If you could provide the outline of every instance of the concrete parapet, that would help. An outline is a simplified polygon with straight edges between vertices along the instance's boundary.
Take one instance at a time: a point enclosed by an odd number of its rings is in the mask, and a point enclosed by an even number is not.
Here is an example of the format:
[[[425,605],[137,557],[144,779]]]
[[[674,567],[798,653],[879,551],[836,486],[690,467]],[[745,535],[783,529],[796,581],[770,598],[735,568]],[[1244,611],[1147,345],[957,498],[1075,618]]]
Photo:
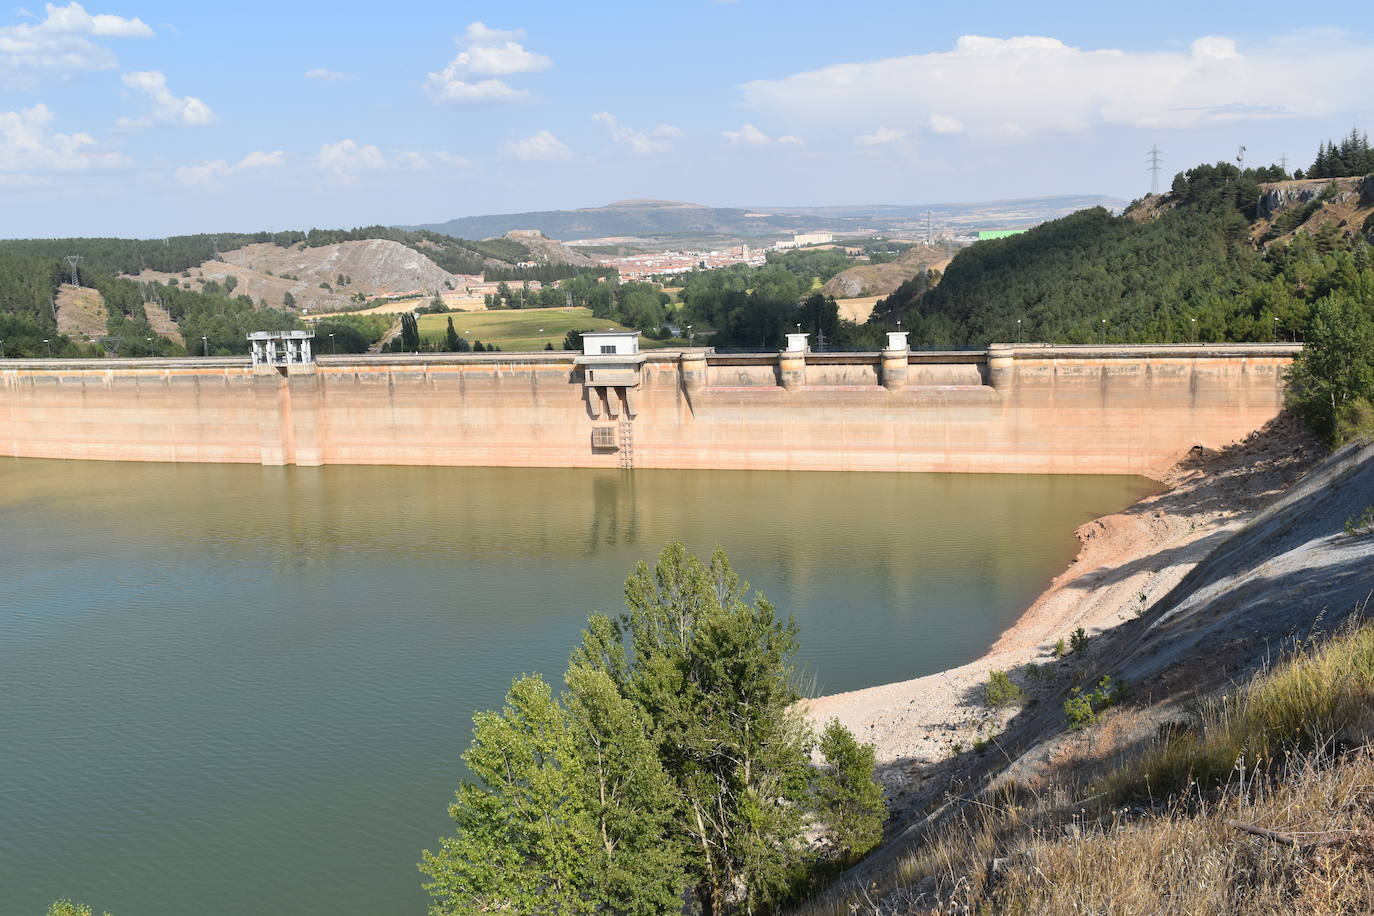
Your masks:
[[[706,387],[707,363],[705,350],[683,350],[679,358],[679,369],[682,386],[689,398]]]
[[[986,362],[987,370],[987,384],[999,392],[1008,392],[1013,387],[1015,379],[1015,371],[1016,347],[1010,344],[991,344],[988,349]]]
[[[888,345],[881,353],[880,378],[882,386],[890,391],[899,391],[906,387],[908,379],[908,371],[910,352],[908,343],[907,332],[888,332]]]
[[[782,351],[778,358],[779,376],[781,387],[789,391],[801,389],[805,386],[806,376],[806,356],[805,351]]]

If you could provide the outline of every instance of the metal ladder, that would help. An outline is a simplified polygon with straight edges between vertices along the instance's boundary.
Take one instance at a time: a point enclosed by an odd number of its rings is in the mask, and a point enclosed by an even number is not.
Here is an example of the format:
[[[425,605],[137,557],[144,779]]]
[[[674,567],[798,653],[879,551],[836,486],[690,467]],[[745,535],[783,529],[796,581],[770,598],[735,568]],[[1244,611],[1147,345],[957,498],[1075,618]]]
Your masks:
[[[633,430],[632,422],[628,419],[622,419],[619,425],[619,465],[621,469],[634,469],[634,453]]]

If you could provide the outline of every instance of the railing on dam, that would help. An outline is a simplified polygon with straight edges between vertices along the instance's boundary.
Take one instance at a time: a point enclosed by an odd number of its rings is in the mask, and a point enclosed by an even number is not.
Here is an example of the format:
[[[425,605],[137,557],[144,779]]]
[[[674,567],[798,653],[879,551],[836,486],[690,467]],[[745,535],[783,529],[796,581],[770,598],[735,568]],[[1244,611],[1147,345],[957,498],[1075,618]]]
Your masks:
[[[1269,357],[1292,358],[1302,351],[1302,344],[1284,343],[1083,344],[997,343],[982,347],[940,348],[912,348],[906,351],[910,363],[985,362],[990,358],[1019,360],[1052,358],[1095,359]],[[467,364],[571,364],[578,351],[503,351],[492,353],[452,352],[315,355],[315,362],[322,366],[401,365],[446,363]],[[22,357],[0,359],[0,370],[32,368],[86,370],[144,369],[221,368],[251,367],[250,356],[111,358],[88,359]],[[642,351],[648,361],[658,363],[703,356],[710,364],[726,364],[738,361],[775,362],[787,351],[753,348],[662,348]],[[808,362],[870,362],[892,351],[828,349],[807,351],[799,355]]]

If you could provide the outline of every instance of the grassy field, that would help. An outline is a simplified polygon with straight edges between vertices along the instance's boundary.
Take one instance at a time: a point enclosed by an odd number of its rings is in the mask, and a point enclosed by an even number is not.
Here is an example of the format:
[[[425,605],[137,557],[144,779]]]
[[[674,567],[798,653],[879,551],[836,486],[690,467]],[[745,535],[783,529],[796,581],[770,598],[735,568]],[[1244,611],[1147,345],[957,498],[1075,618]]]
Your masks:
[[[577,307],[490,311],[421,315],[418,320],[422,338],[426,340],[442,340],[445,335],[448,317],[452,317],[456,331],[470,340],[479,340],[485,344],[495,344],[505,351],[543,350],[547,342],[560,349],[567,331],[624,330],[622,326],[608,320],[594,318],[589,309]],[[641,346],[648,348],[664,344],[644,338]]]

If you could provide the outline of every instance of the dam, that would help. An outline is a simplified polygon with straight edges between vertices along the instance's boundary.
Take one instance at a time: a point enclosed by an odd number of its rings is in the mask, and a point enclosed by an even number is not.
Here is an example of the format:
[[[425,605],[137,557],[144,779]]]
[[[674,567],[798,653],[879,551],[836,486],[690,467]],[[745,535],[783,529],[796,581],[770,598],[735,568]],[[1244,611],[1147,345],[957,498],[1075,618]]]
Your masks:
[[[1285,372],[1300,344],[1083,345],[994,344],[982,350],[910,351],[904,334],[893,334],[886,349],[875,352],[812,352],[798,334],[779,353],[727,353],[705,348],[647,350],[588,342],[585,352],[311,356],[308,346],[288,358],[7,360],[0,364],[0,455],[16,457],[280,465],[394,465],[928,472],[1151,474],[1192,445],[1216,447],[1245,436],[1274,417],[1283,405]]]

